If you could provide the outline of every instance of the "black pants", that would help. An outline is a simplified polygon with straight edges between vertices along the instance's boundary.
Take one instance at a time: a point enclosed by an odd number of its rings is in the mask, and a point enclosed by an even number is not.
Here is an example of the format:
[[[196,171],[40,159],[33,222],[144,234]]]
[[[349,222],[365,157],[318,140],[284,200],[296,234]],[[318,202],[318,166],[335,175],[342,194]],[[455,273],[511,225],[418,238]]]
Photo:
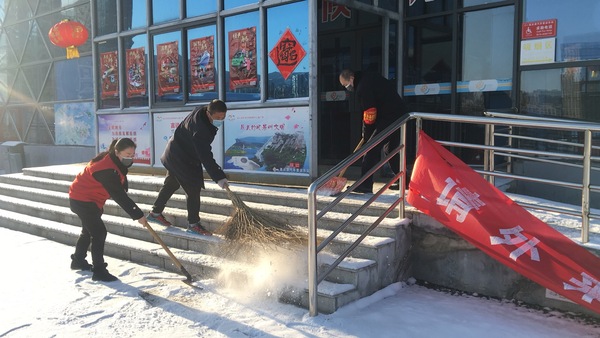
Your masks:
[[[82,223],[82,230],[76,244],[74,258],[84,260],[88,252],[87,251],[91,243],[91,248],[92,262],[93,266],[104,266],[104,249],[107,232],[105,225],[101,218],[103,212],[94,202],[86,202],[70,199],[70,207],[71,211],[78,215]]]
[[[161,213],[164,209],[168,201],[180,186],[182,187],[186,195],[187,213],[188,213],[187,218],[190,225],[200,221],[199,213],[200,211],[200,199],[201,187],[196,185],[183,184],[173,175],[167,172],[163,185],[153,206],[152,211],[154,213]]]
[[[361,169],[361,176],[363,176],[381,160],[382,148],[384,156],[386,156],[400,144],[400,137],[399,133],[394,133],[387,138],[387,139],[380,143],[366,154],[363,158]],[[400,171],[399,166],[399,154],[395,154],[389,161],[392,171],[396,174]],[[361,184],[361,188],[363,188],[371,190],[373,186],[373,175],[371,175]],[[374,134],[371,138],[375,136]]]

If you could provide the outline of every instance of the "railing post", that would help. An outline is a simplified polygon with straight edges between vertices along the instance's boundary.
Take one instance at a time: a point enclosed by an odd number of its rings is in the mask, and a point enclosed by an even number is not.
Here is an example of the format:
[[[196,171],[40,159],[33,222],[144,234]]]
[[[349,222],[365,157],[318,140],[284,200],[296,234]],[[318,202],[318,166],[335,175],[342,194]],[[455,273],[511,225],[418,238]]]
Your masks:
[[[399,188],[400,186],[399,192],[401,201],[399,205],[399,218],[405,218],[405,197],[404,199],[405,194],[407,177],[406,152],[407,154],[406,147],[406,131],[407,125],[403,124],[400,128],[400,141],[403,146],[399,154],[399,158],[400,162],[399,167],[401,171],[405,174],[400,177]]]
[[[317,295],[318,287],[317,264],[317,247],[316,224],[317,206],[316,195],[316,191],[311,191],[308,195],[308,251],[308,279],[309,315],[315,317],[318,313]]]
[[[592,133],[591,130],[585,130],[584,135],[584,141],[583,167],[582,190],[582,230],[581,239],[582,243],[587,243],[589,240],[589,224],[590,206],[589,202],[590,194],[591,168]]]

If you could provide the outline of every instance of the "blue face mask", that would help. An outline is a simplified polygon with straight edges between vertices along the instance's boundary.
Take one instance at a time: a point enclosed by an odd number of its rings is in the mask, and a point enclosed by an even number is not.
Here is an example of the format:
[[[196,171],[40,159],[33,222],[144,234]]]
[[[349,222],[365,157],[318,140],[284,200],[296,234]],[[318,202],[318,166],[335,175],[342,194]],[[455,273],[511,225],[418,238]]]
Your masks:
[[[121,162],[124,166],[128,168],[132,166],[133,162],[134,159],[131,157],[123,157],[122,159],[121,157]]]

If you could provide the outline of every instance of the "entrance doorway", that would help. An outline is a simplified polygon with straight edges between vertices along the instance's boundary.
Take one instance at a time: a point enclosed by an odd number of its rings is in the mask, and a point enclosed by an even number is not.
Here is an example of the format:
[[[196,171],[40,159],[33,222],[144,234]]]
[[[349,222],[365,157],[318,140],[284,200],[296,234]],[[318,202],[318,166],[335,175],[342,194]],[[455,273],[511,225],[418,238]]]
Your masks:
[[[325,170],[339,162],[351,154],[361,137],[362,129],[362,116],[359,112],[353,93],[346,92],[339,82],[339,74],[343,69],[348,68],[358,71],[373,72],[381,73],[383,66],[383,22],[382,18],[374,14],[348,8],[347,16],[340,16],[334,19],[320,20],[318,31],[318,52],[319,58],[317,79],[319,98],[317,115],[318,119],[318,161],[321,166]]]

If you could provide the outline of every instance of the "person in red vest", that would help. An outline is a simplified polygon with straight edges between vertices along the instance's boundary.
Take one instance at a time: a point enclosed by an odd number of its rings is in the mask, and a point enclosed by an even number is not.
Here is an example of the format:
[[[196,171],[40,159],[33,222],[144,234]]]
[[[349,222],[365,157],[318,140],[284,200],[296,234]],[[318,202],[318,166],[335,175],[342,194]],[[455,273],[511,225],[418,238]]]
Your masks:
[[[214,99],[208,105],[196,107],[176,128],[161,157],[161,162],[167,170],[166,177],[151,211],[147,217],[150,222],[156,223],[167,227],[172,225],[162,213],[168,201],[180,186],[184,190],[186,197],[188,227],[187,232],[211,237],[212,233],[201,224],[199,215],[201,203],[200,198],[201,189],[205,189],[203,167],[214,181],[224,190],[228,185],[228,181],[224,172],[214,158],[211,145],[217,133],[218,129],[212,122],[224,120],[227,110],[227,106],[222,100]]]
[[[365,143],[396,121],[406,113],[403,100],[398,93],[395,83],[376,73],[356,72],[345,68],[339,75],[339,82],[347,91],[355,93],[362,118],[362,137]],[[394,133],[381,143],[368,152],[363,158],[361,170],[361,177],[380,161],[382,149],[385,156],[398,146],[400,141],[399,133]],[[373,187],[373,179],[372,175],[353,191],[359,193],[372,193]],[[389,162],[394,175],[399,172],[399,157],[397,153]],[[390,190],[399,190],[399,184],[397,182],[390,186]]]
[[[141,224],[145,224],[146,220],[144,213],[127,194],[128,186],[127,175],[128,169],[133,163],[136,145],[130,138],[120,138],[112,141],[108,150],[99,154],[90,161],[83,170],[76,176],[69,189],[69,199],[71,211],[78,215],[82,223],[82,230],[75,247],[75,252],[71,257],[71,269],[78,270],[93,270],[92,280],[108,282],[119,280],[107,271],[107,265],[104,260],[104,249],[107,232],[105,225],[101,218],[106,200],[111,198],[128,213],[133,220],[137,220]],[[92,266],[85,258],[91,243]]]

